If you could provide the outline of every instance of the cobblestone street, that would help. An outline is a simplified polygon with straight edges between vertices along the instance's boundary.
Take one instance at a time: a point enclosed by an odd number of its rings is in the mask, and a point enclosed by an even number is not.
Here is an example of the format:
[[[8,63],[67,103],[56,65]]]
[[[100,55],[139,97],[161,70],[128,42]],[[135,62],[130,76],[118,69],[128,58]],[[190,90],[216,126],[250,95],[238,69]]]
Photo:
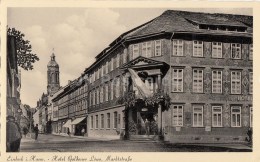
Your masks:
[[[222,144],[224,145],[218,144],[219,145],[214,144],[214,146],[210,144],[173,144],[165,142],[151,141],[134,141],[112,140],[106,139],[82,138],[68,137],[53,135],[44,135],[40,134],[38,140],[36,141],[27,137],[22,139],[21,147],[20,151],[23,152],[248,152],[252,151],[250,147],[240,144]]]

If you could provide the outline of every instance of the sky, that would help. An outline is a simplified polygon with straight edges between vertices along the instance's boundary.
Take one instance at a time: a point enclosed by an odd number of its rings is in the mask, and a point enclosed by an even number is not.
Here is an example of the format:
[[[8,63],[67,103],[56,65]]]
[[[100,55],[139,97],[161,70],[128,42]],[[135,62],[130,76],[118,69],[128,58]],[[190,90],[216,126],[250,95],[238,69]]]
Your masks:
[[[68,80],[73,80],[80,76],[81,73],[95,61],[95,57],[115,39],[121,34],[162,14],[168,8],[145,9],[139,8],[137,9],[129,8],[59,8],[8,8],[8,18],[7,22],[9,27],[14,27],[25,34],[25,39],[31,42],[33,53],[37,54],[40,60],[34,64],[34,69],[30,71],[22,70],[21,87],[21,100],[23,104],[27,104],[32,107],[36,107],[36,104],[42,94],[47,92],[47,65],[54,48],[56,60],[60,68],[60,82],[61,86],[65,86],[68,82]],[[252,10],[247,8],[217,9],[208,8],[206,9],[192,8],[194,9],[177,9],[182,10],[198,12],[239,14],[252,15]]]

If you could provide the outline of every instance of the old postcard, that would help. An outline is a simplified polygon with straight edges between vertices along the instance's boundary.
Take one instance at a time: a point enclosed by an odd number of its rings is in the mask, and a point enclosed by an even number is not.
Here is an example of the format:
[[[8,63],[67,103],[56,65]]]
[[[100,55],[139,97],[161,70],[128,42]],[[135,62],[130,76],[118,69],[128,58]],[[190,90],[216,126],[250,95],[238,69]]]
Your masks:
[[[79,162],[100,161],[104,162],[167,161],[213,161],[231,160],[236,161],[259,161],[260,157],[256,155],[259,144],[257,137],[259,130],[253,129],[259,125],[255,116],[259,114],[257,96],[259,77],[257,70],[258,51],[259,4],[254,2],[188,2],[144,1],[138,2],[122,1],[107,2],[93,1],[83,2],[61,1],[52,6],[50,2],[28,3],[15,3],[4,1],[2,6],[2,27],[1,82],[1,124],[1,157],[2,161],[29,162],[43,161],[48,162]]]

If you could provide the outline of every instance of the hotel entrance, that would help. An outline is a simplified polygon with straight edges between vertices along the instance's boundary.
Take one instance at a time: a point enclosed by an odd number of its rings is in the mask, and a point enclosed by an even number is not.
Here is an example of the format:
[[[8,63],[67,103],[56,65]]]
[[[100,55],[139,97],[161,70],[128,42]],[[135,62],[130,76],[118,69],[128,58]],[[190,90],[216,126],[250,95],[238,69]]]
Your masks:
[[[157,117],[157,113],[156,112],[142,111],[140,112],[138,112],[139,117],[137,121],[137,125],[139,125],[138,134],[139,135],[157,135],[158,131]]]
[[[135,135],[158,135],[158,125],[157,121],[158,118],[157,109],[152,107],[148,108],[139,108],[135,107],[129,111],[129,118],[131,122],[128,124],[130,124],[129,126],[131,129],[130,134]]]
[[[162,103],[164,103],[166,95],[162,86],[162,80],[169,68],[168,64],[164,62],[159,61],[144,57],[140,56],[127,64],[121,69],[126,71],[125,75],[126,79],[126,92],[127,92],[123,98],[124,102],[127,106],[126,111],[127,114],[126,119],[126,133],[125,137],[130,139],[133,135],[137,135],[141,136],[146,135],[162,135]]]

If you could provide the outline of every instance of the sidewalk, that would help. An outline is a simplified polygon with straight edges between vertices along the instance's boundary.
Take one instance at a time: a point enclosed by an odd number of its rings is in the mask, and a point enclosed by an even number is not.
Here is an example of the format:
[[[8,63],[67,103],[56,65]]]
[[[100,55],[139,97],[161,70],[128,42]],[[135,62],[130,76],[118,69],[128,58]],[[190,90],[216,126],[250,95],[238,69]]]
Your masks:
[[[26,137],[23,136],[21,140],[22,143],[41,142],[39,143],[49,141],[52,139],[51,136],[56,138],[53,140],[57,142],[72,141],[78,140],[91,141],[108,141],[119,140],[119,138],[109,137],[93,137],[81,136],[77,136],[71,135],[70,138],[67,134],[63,133],[59,133],[61,134],[39,134],[38,139],[38,140],[33,139],[34,135],[32,135],[32,139],[29,133]],[[65,138],[58,138],[59,136],[63,137]],[[49,138],[46,138],[46,136],[50,136]]]
[[[234,143],[228,144],[224,143],[226,144],[220,143],[212,143],[206,144],[208,143],[202,144],[197,144],[193,143],[195,144],[180,144],[182,145],[186,145],[201,146],[216,147],[220,147],[233,149],[246,150],[252,150],[252,147],[250,147],[246,144],[248,143]]]
[[[94,141],[109,141],[116,140],[120,140],[119,137],[99,137],[101,136],[95,137],[81,136],[77,136],[71,135],[70,138],[84,139]],[[58,136],[69,137],[69,135],[65,133],[52,133],[52,135]]]

